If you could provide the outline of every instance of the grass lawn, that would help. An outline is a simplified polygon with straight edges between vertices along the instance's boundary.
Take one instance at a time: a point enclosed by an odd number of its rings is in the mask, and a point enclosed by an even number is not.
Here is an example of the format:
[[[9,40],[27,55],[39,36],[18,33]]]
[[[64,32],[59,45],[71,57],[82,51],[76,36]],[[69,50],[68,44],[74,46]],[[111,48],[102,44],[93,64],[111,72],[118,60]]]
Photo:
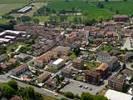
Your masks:
[[[77,57],[73,51],[72,54],[69,56],[71,60],[73,60],[77,58]]]
[[[0,19],[0,24],[5,24],[9,21],[7,19]]]
[[[12,4],[13,3],[9,4],[0,4],[0,15],[3,15],[11,11],[11,10],[20,8],[24,6],[26,4],[24,3],[16,3]]]
[[[102,51],[106,51],[109,52],[114,48],[110,45],[104,45],[100,47],[101,52]]]
[[[58,100],[54,98],[49,96],[44,96],[44,100]]]
[[[92,69],[97,68],[100,64],[100,63],[93,61],[87,61],[89,62],[85,62],[85,67],[86,65],[85,69]]]

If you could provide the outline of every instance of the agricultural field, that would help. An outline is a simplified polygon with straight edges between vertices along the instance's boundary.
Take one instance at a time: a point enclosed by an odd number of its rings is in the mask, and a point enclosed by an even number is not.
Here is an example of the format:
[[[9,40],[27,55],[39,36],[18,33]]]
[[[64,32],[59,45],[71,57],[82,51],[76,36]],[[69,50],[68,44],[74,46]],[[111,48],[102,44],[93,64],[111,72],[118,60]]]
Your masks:
[[[85,15],[91,19],[107,19],[112,17],[112,15],[117,14],[115,13],[122,14],[133,15],[133,0],[128,0],[125,2],[122,0],[109,0],[109,2],[104,2],[104,0],[47,0],[48,5],[47,6],[48,8],[57,12],[59,12],[63,10],[69,10],[67,11],[74,9],[76,9],[80,11]],[[98,8],[97,5],[99,1],[105,6],[102,8]]]
[[[111,2],[107,3],[103,3],[105,4],[105,9],[107,9],[113,12],[117,11],[115,10],[119,11],[120,15],[121,14],[133,15],[133,0],[128,0],[127,2],[119,1]]]

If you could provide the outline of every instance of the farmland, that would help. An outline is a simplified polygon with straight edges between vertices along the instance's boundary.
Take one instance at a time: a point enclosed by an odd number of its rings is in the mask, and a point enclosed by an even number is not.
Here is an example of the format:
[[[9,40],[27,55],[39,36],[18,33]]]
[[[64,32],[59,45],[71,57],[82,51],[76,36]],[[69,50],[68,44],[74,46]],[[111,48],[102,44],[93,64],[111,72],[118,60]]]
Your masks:
[[[133,14],[133,2],[132,0],[128,0],[124,2],[123,0],[109,0],[109,2],[104,2],[104,0],[101,0],[97,1],[99,0],[49,0],[48,3],[47,7],[53,11],[57,12],[57,13],[63,10],[69,11],[75,9],[81,11],[83,15],[84,17],[84,15],[90,18],[91,19],[97,19],[95,20],[103,19],[107,19],[111,18],[114,14],[125,14],[129,15],[129,16]],[[99,2],[103,4],[103,7],[101,8],[97,7],[97,5],[99,1],[100,1],[102,2]]]

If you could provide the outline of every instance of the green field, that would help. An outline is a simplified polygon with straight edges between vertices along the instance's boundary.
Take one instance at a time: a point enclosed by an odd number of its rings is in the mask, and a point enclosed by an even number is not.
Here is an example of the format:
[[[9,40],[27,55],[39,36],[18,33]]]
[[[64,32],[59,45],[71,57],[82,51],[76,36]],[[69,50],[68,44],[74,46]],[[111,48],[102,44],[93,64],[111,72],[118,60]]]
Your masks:
[[[3,15],[11,11],[11,10],[20,8],[29,3],[31,0],[0,0],[0,15]],[[44,0],[36,0],[36,2],[44,2]]]
[[[73,10],[71,9],[75,8],[81,11],[82,13],[87,15],[87,17],[94,18],[94,19],[98,19],[102,18],[105,19],[113,17],[111,16],[115,14],[116,14],[117,11],[120,15],[121,14],[133,15],[133,0],[128,0],[125,2],[122,0],[109,0],[109,2],[104,2],[104,0],[99,0],[104,6],[104,8],[98,8],[97,6],[98,0],[49,0],[48,5],[48,7],[58,12],[62,10]]]
[[[122,14],[133,15],[133,0],[128,0],[127,2],[119,1],[112,2],[106,3],[105,4],[105,9],[107,9],[113,12],[115,12],[117,9],[121,15]]]
[[[11,11],[11,10],[20,8],[27,4],[29,1],[30,0],[0,0],[0,15],[3,15]]]

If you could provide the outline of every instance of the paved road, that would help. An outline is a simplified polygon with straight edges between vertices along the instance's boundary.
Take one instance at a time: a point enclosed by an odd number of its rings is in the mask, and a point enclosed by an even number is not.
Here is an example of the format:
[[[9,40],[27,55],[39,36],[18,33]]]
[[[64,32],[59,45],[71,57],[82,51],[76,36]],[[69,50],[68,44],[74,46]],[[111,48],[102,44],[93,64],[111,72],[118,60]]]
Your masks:
[[[21,82],[17,80],[16,81],[20,87],[29,87],[29,86],[33,87],[35,91],[45,96],[49,96],[54,97],[58,99],[65,98],[63,95],[59,94],[58,93],[58,97],[57,94],[55,97],[55,93],[56,95],[57,93],[44,88],[40,88],[27,84],[23,82]],[[10,72],[3,75],[0,75],[0,82],[4,83],[9,81],[12,79],[7,76],[10,76],[11,71],[8,71]]]
[[[54,97],[58,99],[60,99],[65,96],[58,94],[58,96],[56,96],[54,95],[58,93],[56,93],[44,88],[40,88],[30,85],[27,84],[19,81],[17,81],[18,85],[21,87],[29,87],[29,86],[34,88],[35,91],[45,96],[49,96]]]

